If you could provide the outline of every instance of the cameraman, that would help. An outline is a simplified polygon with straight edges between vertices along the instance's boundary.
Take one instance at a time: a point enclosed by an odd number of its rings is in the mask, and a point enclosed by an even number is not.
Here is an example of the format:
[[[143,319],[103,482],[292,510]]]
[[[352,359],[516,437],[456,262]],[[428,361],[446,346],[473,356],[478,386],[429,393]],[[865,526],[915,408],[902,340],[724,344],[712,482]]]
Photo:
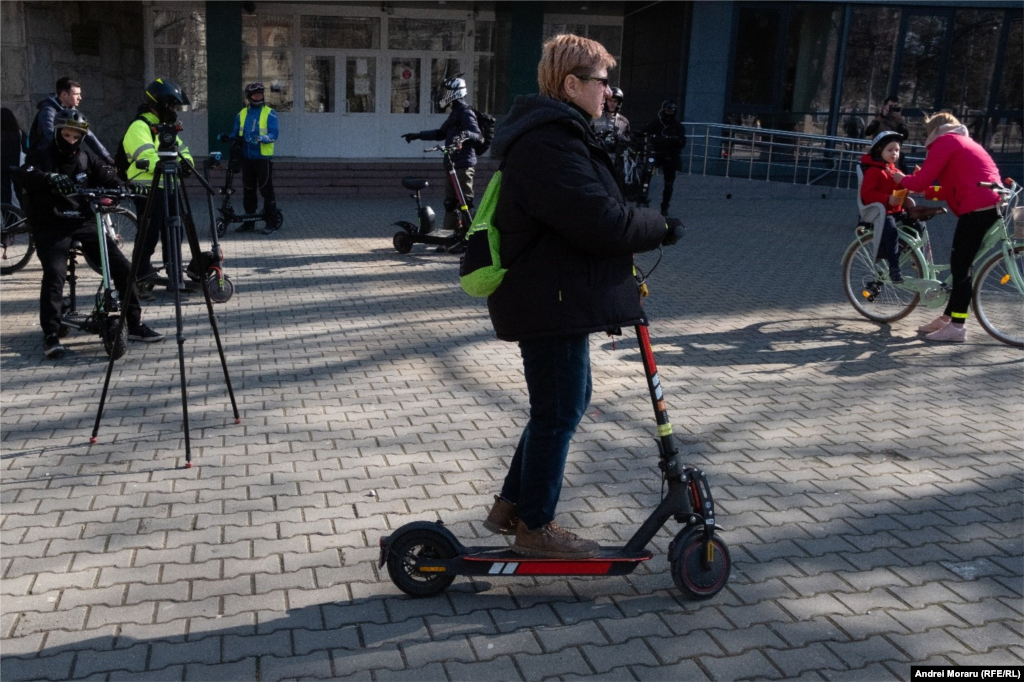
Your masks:
[[[133,182],[151,186],[156,168],[160,161],[157,152],[156,125],[174,125],[178,122],[177,109],[190,103],[188,98],[178,85],[168,79],[157,79],[148,85],[143,94],[143,104],[139,106],[136,117],[129,127],[122,142],[123,152],[129,161],[127,178]],[[169,251],[173,244],[168,242],[169,235],[165,235],[164,214],[165,193],[151,187],[148,202],[152,205],[150,222],[145,242],[137,246],[133,254],[133,261],[139,263],[137,275],[139,293],[147,298],[155,283],[159,282],[151,261],[158,241],[163,242],[163,259],[166,265]],[[178,155],[183,159],[179,165],[181,177],[187,177],[191,172],[192,158],[186,145],[178,136],[176,142]],[[167,290],[195,291],[196,287],[190,283],[186,286],[181,272],[173,273],[167,272]],[[137,214],[141,223],[148,200],[136,199]],[[168,206],[170,215],[176,215],[178,207],[174,202]],[[136,165],[144,159],[149,163],[142,170]]]
[[[280,228],[272,177],[274,144],[278,137],[278,118],[272,108],[265,104],[265,88],[263,83],[255,82],[246,86],[245,91],[247,106],[240,111],[235,120],[235,138],[244,143],[242,164],[243,198],[243,209],[246,214],[254,214],[258,206],[257,189],[263,197],[264,207],[265,234],[271,234]],[[235,231],[242,232],[255,230],[255,224],[246,221]]]
[[[43,271],[40,299],[40,322],[44,337],[44,352],[47,358],[60,359],[66,351],[59,338],[64,285],[66,278],[69,252],[73,241],[81,242],[84,255],[100,262],[100,250],[96,226],[88,219],[88,206],[66,195],[74,193],[76,183],[89,187],[117,187],[123,184],[116,176],[114,170],[81,145],[90,125],[75,109],[66,109],[57,113],[54,119],[54,138],[51,145],[29,152],[22,179],[27,201],[26,208]],[[107,245],[110,274],[121,297],[130,339],[145,342],[160,341],[164,336],[141,323],[141,308],[137,296],[126,288],[131,266],[109,235]]]
[[[439,129],[401,135],[409,144],[414,140],[445,140],[445,145],[450,146],[460,139],[464,142],[458,151],[451,156],[459,184],[467,204],[471,209],[473,205],[473,181],[477,159],[476,149],[484,140],[476,115],[473,110],[464,100],[468,93],[466,81],[458,76],[444,80],[438,91],[436,102],[438,111],[442,111],[450,105],[452,109],[449,116]],[[444,229],[454,231],[459,226],[456,211],[458,207],[455,191],[450,182],[446,186]],[[454,253],[465,247],[461,243],[448,250]]]
[[[902,136],[904,140],[909,140],[909,132],[902,115],[902,108],[897,98],[890,95],[884,102],[880,111],[864,131],[864,136],[869,139],[873,139],[878,133],[892,131]],[[907,173],[905,154],[901,154],[897,163],[901,171]]]

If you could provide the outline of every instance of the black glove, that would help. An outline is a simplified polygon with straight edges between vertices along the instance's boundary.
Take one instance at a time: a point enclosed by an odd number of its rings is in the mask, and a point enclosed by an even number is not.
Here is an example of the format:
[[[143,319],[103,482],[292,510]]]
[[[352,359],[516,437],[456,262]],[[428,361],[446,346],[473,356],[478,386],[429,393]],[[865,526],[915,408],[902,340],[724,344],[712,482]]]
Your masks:
[[[62,195],[68,195],[74,192],[75,188],[71,179],[66,175],[58,173],[51,173],[46,176],[47,181],[51,187],[53,191]]]
[[[181,177],[185,178],[189,177],[192,173],[192,168],[190,164],[184,160],[179,161],[179,172]]]
[[[400,136],[404,138],[407,143],[410,143],[415,140],[420,140],[421,138],[420,133],[407,133]]]
[[[662,241],[662,246],[670,246],[676,244],[682,236],[684,229],[683,222],[676,218],[667,218],[665,222],[666,224],[666,233]]]
[[[128,188],[132,194],[137,195],[147,196],[150,191],[150,185],[145,184],[141,183],[129,183]]]

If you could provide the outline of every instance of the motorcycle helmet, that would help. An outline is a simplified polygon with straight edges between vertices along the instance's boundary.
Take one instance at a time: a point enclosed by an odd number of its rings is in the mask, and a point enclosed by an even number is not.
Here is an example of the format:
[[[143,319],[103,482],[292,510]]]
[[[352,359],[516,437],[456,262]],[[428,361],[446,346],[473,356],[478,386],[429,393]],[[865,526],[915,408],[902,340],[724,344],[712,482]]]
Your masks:
[[[438,90],[436,99],[436,103],[438,110],[443,110],[456,100],[463,99],[467,96],[468,92],[466,81],[458,76],[445,79]]]
[[[186,106],[190,104],[188,97],[176,83],[167,79],[158,78],[147,86],[144,92],[144,103],[154,108],[161,122],[169,124],[176,122],[178,118],[174,106]]]
[[[665,118],[675,118],[677,113],[677,108],[676,103],[672,100],[664,100],[659,115]]]
[[[609,99],[617,100],[617,101],[621,107],[624,98],[624,94],[622,90],[618,87],[614,87],[610,89],[612,94]]]
[[[872,158],[881,160],[881,153],[888,144],[894,141],[902,142],[905,138],[900,134],[894,131],[883,131],[876,135],[872,140],[869,153]]]
[[[57,113],[54,120],[54,143],[59,151],[66,156],[72,156],[78,153],[85,135],[89,129],[89,123],[81,113],[75,109],[67,109]],[[65,128],[79,131],[82,135],[76,143],[69,143],[60,132]]]
[[[263,104],[264,100],[265,87],[263,83],[259,82],[255,82],[247,85],[245,89],[245,96],[247,101],[251,104]],[[260,95],[259,100],[253,100],[256,94]]]

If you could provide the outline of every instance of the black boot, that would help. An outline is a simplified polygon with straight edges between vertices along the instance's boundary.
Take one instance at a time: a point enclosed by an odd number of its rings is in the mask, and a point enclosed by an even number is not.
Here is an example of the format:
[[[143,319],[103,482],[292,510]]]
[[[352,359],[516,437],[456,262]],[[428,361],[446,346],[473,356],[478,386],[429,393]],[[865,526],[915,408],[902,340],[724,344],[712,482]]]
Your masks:
[[[669,204],[665,203],[662,203],[660,209],[661,214],[667,218],[668,214]]]

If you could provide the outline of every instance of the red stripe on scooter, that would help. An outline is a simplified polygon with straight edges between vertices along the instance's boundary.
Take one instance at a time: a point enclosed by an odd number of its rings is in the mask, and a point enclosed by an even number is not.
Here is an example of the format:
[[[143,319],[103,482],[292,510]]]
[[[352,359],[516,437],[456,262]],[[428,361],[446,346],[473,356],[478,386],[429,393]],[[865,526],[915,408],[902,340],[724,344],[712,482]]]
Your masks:
[[[640,325],[639,327],[639,331],[641,338],[641,350],[646,358],[650,374],[653,376],[657,373],[657,367],[654,358],[649,336],[648,327]]]
[[[549,561],[536,562],[526,561],[521,562],[515,574],[520,575],[552,575],[581,574],[602,575],[608,573],[613,563],[609,561]]]

